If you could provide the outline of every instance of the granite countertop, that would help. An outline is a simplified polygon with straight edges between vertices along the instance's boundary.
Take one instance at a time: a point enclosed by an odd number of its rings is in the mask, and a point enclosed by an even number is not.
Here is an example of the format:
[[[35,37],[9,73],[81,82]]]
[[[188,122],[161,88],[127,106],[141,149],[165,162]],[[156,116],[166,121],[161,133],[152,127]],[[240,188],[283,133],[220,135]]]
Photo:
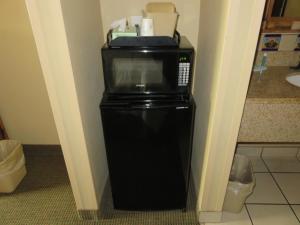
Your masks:
[[[277,103],[291,102],[300,103],[300,87],[297,87],[287,82],[285,78],[286,78],[287,74],[293,73],[298,71],[289,69],[289,67],[268,67],[267,71],[264,71],[259,80],[259,72],[253,72],[250,83],[247,95],[247,101],[268,102],[273,102],[271,103],[279,102]]]

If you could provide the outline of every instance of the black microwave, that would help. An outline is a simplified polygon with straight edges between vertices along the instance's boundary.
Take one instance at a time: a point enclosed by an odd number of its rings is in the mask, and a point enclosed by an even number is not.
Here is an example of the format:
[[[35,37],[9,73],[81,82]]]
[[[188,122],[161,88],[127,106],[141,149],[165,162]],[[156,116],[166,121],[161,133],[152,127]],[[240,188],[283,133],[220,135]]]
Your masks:
[[[106,43],[102,48],[102,56],[104,76],[105,86],[105,92],[108,94],[178,94],[182,95],[186,94],[190,94],[192,86],[192,80],[194,53],[194,49],[186,37],[182,36],[178,47],[153,47],[149,48],[131,47],[110,48]]]

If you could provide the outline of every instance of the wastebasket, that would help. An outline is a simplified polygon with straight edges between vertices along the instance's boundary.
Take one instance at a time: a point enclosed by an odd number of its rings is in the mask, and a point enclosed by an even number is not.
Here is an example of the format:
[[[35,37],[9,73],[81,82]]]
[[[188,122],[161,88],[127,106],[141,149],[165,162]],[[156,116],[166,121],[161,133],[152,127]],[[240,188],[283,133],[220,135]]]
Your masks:
[[[1,140],[0,143],[0,192],[4,193],[8,193],[13,192],[24,177],[26,174],[25,159],[22,146],[18,141],[12,140]]]
[[[228,212],[239,213],[243,207],[244,203],[247,198],[253,191],[255,184],[255,180],[254,176],[251,162],[246,156],[242,155],[236,154],[234,158],[233,166],[232,167],[225,197],[223,208],[223,210]]]

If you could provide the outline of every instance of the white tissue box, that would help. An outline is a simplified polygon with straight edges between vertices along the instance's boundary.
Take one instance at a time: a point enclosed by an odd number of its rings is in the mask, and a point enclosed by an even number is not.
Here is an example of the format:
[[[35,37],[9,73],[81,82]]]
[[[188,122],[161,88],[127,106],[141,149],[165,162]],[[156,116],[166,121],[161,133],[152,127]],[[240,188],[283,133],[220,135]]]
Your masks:
[[[137,32],[135,27],[128,27],[128,29],[127,27],[123,33],[123,31],[119,31],[118,27],[117,29],[116,27],[112,32],[112,40],[117,39],[115,38],[124,36],[131,37],[135,37],[137,36]]]

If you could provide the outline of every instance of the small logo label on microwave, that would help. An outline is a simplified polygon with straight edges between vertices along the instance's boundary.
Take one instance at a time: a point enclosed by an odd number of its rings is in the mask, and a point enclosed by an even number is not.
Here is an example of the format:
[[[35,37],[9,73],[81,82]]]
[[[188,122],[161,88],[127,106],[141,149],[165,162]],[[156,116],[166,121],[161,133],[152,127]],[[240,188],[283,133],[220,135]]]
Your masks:
[[[145,87],[145,84],[136,84],[136,87]]]

